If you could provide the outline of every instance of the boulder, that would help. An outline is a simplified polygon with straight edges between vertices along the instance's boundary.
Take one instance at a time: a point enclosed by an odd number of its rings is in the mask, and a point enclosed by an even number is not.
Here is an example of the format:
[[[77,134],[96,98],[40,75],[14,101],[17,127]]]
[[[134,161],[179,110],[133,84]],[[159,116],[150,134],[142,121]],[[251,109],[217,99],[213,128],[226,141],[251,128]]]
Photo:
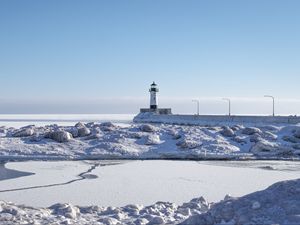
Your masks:
[[[267,132],[263,132],[265,133],[263,134],[265,138],[269,139],[274,141],[277,140],[277,135],[276,135],[269,131],[265,131]]]
[[[159,216],[154,216],[151,220],[149,224],[157,225],[164,224],[165,224],[165,219],[164,221],[163,217]]]
[[[145,144],[148,145],[156,145],[161,143],[161,141],[159,135],[155,135],[156,134],[152,135],[148,135],[146,138]]]
[[[238,124],[233,126],[230,128],[234,131],[237,131],[245,128],[243,127],[245,126],[241,125]]]
[[[79,122],[75,124],[75,127],[78,128],[85,127],[85,125],[81,122]]]
[[[254,134],[250,136],[250,142],[255,142],[256,143],[263,140],[263,139],[258,133],[254,133]]]
[[[224,126],[220,132],[223,136],[227,137],[231,137],[235,136],[235,135],[234,131],[230,128],[226,126],[225,127]]]
[[[251,151],[254,155],[261,156],[270,156],[274,155],[287,156],[291,156],[293,153],[293,149],[288,147],[282,146],[280,146],[276,143],[269,142],[265,140],[257,142],[251,149]]]
[[[0,129],[0,133],[6,133],[7,128],[5,126],[1,126]]]
[[[72,138],[72,134],[66,131],[52,131],[54,132],[50,132],[45,135],[46,138],[49,138],[55,141],[62,143],[70,141]]]
[[[104,122],[100,124],[100,126],[105,127],[115,127],[115,125],[111,122]]]
[[[232,140],[240,144],[246,144],[247,142],[248,141],[244,138],[237,136],[236,136],[232,138]]]
[[[194,149],[202,145],[200,144],[202,143],[199,143],[196,141],[191,140],[187,139],[183,139],[179,141],[175,144],[179,147],[183,149]]]
[[[61,203],[50,206],[52,207],[49,208],[52,209],[52,214],[56,215],[60,215],[66,217],[66,218],[75,219],[80,213],[80,212],[79,208],[70,204],[59,204]]]
[[[97,139],[101,138],[102,135],[98,133],[94,133],[96,134],[93,134],[89,136],[85,137],[85,140],[90,140]]]
[[[295,130],[294,137],[299,138],[300,138],[300,128],[299,128]]]
[[[273,143],[266,141],[259,141],[251,148],[251,152],[256,155],[267,155],[274,154],[276,151],[278,147],[279,146],[275,143]]]
[[[169,131],[169,133],[173,138],[173,139],[177,140],[181,138],[182,136],[179,132],[174,129],[173,129]]]
[[[144,135],[139,132],[131,132],[129,133],[128,134],[129,139],[130,138],[137,139],[141,139],[143,136]]]
[[[299,143],[300,141],[300,139],[295,137],[296,136],[288,136],[286,135],[282,137],[282,141],[283,140],[287,142],[294,143]]]
[[[13,132],[13,137],[25,137],[32,136],[34,133],[34,129],[32,128],[27,128],[19,130],[14,133]]]
[[[258,133],[256,134],[261,134],[262,132],[259,128],[253,127],[247,127],[242,130],[242,134],[248,135],[252,135]]]
[[[110,122],[103,122],[105,123],[101,123],[100,126],[101,130],[105,132],[107,132],[114,131],[117,127],[117,126]]]
[[[156,130],[157,129],[153,126],[149,124],[144,124],[140,126],[140,130],[144,132],[155,132]]]
[[[292,145],[292,148],[296,150],[300,150],[300,144],[294,144],[296,145]]]
[[[40,142],[43,138],[43,136],[42,136],[37,133],[36,133],[31,137],[30,141],[35,142]]]
[[[82,127],[78,128],[78,137],[84,137],[90,135],[91,132],[90,129],[84,126],[85,127]]]
[[[72,134],[73,138],[79,137],[78,136],[78,128],[76,127],[71,127],[68,129],[66,129],[64,130]]]
[[[274,131],[275,132],[280,130],[280,128],[276,126],[271,125],[267,125],[263,127],[265,129],[269,131]]]

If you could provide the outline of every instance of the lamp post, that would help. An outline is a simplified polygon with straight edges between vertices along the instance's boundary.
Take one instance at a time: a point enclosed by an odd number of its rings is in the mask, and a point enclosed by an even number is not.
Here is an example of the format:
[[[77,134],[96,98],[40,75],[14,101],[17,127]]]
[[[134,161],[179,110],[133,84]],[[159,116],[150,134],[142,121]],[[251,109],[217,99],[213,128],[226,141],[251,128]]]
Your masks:
[[[231,116],[231,100],[228,98],[223,98],[223,100],[228,102],[229,111],[228,115]]]
[[[275,100],[274,96],[268,95],[263,96],[267,98],[272,98],[273,104],[273,118],[275,115]]]
[[[192,100],[192,102],[196,102],[197,104],[197,114],[199,117],[200,105],[200,101],[198,100]]]

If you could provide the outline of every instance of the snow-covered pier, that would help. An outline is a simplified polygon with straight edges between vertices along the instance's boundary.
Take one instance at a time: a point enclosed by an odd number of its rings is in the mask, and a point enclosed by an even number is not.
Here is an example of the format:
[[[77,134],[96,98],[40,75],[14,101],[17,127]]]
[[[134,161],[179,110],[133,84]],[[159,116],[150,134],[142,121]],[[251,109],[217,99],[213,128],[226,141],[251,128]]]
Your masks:
[[[161,123],[183,125],[192,125],[213,126],[234,125],[238,124],[249,125],[278,124],[296,124],[300,123],[300,117],[292,116],[234,116],[212,115],[163,115],[155,113],[140,113],[134,118],[134,122],[157,123]]]

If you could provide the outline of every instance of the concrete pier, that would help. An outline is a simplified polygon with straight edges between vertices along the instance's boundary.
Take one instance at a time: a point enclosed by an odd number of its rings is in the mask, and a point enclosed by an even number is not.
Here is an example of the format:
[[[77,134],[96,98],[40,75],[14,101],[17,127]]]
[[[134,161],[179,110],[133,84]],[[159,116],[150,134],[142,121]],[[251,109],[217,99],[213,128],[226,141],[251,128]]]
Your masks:
[[[292,116],[234,116],[212,115],[175,115],[177,114],[171,115],[161,115],[153,113],[140,113],[134,118],[134,122],[138,122],[161,123],[173,124],[186,125],[206,125],[210,126],[221,125],[246,124],[254,125],[275,124],[296,124],[300,123],[300,117]]]

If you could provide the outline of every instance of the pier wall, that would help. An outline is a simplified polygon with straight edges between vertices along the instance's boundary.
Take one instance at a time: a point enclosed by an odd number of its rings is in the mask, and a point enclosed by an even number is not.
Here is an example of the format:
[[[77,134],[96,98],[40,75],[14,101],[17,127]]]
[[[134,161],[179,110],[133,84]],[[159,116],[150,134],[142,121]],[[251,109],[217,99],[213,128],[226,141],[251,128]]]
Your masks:
[[[300,117],[292,116],[274,116],[276,117],[270,116],[234,116],[212,115],[175,115],[177,114],[171,115],[160,115],[152,113],[140,113],[134,118],[134,122],[138,122],[161,123],[175,124],[186,125],[225,125],[242,124],[257,125],[262,124],[260,125],[267,124],[296,124],[300,123]]]

